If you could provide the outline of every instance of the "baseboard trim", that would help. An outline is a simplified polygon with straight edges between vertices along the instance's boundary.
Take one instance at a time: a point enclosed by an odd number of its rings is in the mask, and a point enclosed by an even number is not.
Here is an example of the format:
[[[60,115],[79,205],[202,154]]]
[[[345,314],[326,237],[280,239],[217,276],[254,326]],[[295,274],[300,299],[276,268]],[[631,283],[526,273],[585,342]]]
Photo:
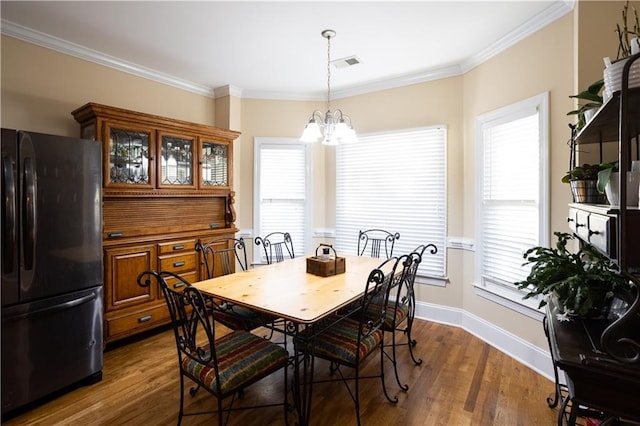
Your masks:
[[[552,381],[554,380],[553,364],[548,350],[542,349],[499,327],[475,315],[460,309],[422,302],[418,302],[416,308],[416,318],[459,327],[470,333]]]

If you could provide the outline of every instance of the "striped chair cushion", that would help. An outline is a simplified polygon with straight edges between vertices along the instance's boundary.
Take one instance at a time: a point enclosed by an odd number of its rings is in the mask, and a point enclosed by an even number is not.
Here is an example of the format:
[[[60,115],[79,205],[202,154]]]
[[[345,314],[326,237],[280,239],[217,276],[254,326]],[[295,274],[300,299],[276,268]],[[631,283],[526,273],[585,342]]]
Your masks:
[[[395,302],[391,301],[390,300],[386,308],[386,312],[384,326],[385,330],[390,331],[394,330],[395,328],[405,320],[408,315],[408,308],[407,304],[402,304],[398,306]],[[378,314],[382,306],[378,304],[371,304],[367,310],[368,314],[367,316],[371,318],[375,318]],[[394,322],[394,312],[395,314],[395,325]]]
[[[288,354],[285,349],[265,339],[244,331],[235,331],[220,338],[215,341],[220,380],[220,386],[218,390],[213,362],[205,364],[187,356],[182,359],[182,369],[192,376],[198,378],[201,383],[217,395],[225,395],[241,388],[257,380],[271,372],[287,364]],[[207,345],[204,349],[208,354],[210,350]]]
[[[355,366],[356,362],[356,356],[359,354],[360,359],[364,359],[373,351],[378,347],[382,339],[382,333],[379,329],[367,336],[363,336],[359,346],[357,344],[359,322],[350,318],[346,318],[321,333],[313,340],[313,345],[314,355],[331,361],[335,361],[344,365]]]

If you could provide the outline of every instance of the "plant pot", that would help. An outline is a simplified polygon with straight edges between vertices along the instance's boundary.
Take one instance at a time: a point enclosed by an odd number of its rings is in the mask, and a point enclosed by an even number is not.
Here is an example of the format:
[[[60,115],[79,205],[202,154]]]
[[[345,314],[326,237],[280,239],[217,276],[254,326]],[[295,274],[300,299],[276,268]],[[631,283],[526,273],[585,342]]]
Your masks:
[[[590,122],[591,120],[595,115],[595,114],[598,110],[598,108],[592,108],[584,111],[585,123],[585,124]]]
[[[574,202],[577,203],[604,204],[606,203],[606,197],[604,194],[600,194],[597,189],[597,180],[572,180],[570,184]]]
[[[640,172],[627,172],[627,206],[638,206],[639,202],[640,180]],[[619,172],[613,172],[605,187],[605,192],[610,205],[619,205],[620,200],[619,193]]]
[[[604,83],[603,97],[607,99],[611,98],[613,93],[621,90],[622,73],[624,66],[628,59],[626,58],[613,63],[604,69],[603,77]],[[629,79],[628,86],[629,88],[640,87],[640,60],[636,60],[631,66],[629,73]]]

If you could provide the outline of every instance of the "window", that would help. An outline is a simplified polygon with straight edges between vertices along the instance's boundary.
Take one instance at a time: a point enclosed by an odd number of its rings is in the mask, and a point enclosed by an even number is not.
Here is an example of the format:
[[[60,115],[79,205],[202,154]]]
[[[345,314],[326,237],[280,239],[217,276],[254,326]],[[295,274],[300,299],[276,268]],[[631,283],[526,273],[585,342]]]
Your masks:
[[[434,127],[413,129],[360,136],[358,143],[337,146],[336,166],[336,251],[344,253],[357,253],[358,230],[377,228],[400,233],[400,238],[394,246],[394,255],[408,253],[421,244],[433,243],[439,249],[436,255],[425,255],[418,273],[422,276],[444,278],[446,270],[445,260],[446,222],[446,128],[440,126]]]
[[[272,232],[289,232],[292,238],[296,256],[301,256],[308,252],[308,246],[310,242],[311,186],[310,178],[311,168],[311,144],[301,144],[297,139],[285,138],[254,138],[254,163],[256,167],[254,174],[254,223],[253,228],[255,236],[264,236]],[[254,250],[254,263],[266,263],[263,251]]]
[[[478,117],[476,123],[477,141],[476,160],[477,186],[476,190],[477,204],[476,240],[477,252],[477,282],[481,288],[515,302],[537,308],[537,301],[522,301],[522,294],[512,283],[525,279],[531,269],[522,266],[524,252],[533,246],[548,245],[548,92]]]

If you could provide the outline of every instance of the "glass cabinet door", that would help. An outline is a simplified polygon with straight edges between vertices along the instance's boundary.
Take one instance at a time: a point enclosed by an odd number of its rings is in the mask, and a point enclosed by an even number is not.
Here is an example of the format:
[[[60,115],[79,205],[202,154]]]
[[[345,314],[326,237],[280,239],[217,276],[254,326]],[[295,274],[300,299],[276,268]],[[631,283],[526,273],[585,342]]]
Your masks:
[[[109,175],[104,177],[106,186],[121,186],[126,185],[147,186],[151,186],[153,173],[150,167],[150,156],[151,132],[112,127],[113,126],[107,126],[109,138],[108,153],[108,165]]]
[[[229,186],[228,161],[228,145],[226,144],[207,141],[203,141],[202,145],[201,172],[201,187],[206,188],[225,187]]]
[[[161,161],[159,187],[178,186],[194,187],[194,163],[193,163],[195,144],[195,138],[177,136],[161,135],[160,160]]]

